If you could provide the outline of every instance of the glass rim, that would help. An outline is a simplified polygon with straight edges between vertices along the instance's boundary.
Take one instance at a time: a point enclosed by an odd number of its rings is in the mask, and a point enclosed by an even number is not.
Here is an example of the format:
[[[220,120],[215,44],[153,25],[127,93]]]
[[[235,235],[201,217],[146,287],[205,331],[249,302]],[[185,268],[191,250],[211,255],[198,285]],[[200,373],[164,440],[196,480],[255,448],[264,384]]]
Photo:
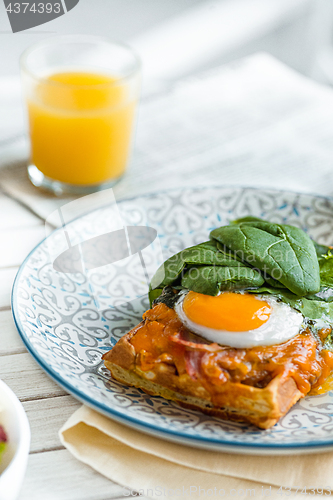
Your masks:
[[[83,89],[106,88],[116,86],[140,73],[142,65],[140,57],[137,54],[130,46],[125,43],[102,36],[94,35],[74,34],[76,35],[57,35],[46,38],[30,46],[24,50],[19,59],[20,69],[35,80],[44,84],[64,88],[78,88]],[[84,42],[99,43],[104,43],[125,49],[133,58],[135,68],[122,76],[116,77],[114,81],[105,83],[93,84],[72,84],[59,82],[50,80],[46,77],[36,75],[28,66],[27,61],[29,55],[39,48],[60,42],[61,38],[66,43],[80,43]]]

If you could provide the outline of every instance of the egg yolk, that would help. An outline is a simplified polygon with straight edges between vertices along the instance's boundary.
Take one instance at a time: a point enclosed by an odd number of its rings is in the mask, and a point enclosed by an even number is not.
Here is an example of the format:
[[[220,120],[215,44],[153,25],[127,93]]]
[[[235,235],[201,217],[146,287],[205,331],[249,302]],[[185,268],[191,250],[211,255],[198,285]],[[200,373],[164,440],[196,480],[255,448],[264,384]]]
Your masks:
[[[260,300],[249,294],[243,294],[226,292],[214,297],[190,291],[186,296],[183,303],[183,310],[188,319],[197,324],[214,329],[219,330],[235,331],[239,332],[257,329],[268,320],[271,312],[271,307],[266,301]]]

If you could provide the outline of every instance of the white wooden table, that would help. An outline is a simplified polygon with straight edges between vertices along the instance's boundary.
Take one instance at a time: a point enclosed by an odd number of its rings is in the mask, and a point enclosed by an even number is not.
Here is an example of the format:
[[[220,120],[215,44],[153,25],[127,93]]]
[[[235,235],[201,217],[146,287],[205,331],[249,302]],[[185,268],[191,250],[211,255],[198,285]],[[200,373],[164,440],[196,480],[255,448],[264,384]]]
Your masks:
[[[331,195],[333,191],[332,157],[333,153],[333,92],[306,81],[266,56],[259,55],[216,72],[201,79],[183,83],[174,90],[148,100],[141,108],[138,130],[135,160],[130,171],[114,189],[116,199],[134,196],[144,192],[193,185],[225,184],[270,187]],[[25,166],[18,161],[19,147],[18,142],[10,155],[0,149],[0,376],[13,390],[22,402],[27,413],[32,433],[31,450],[27,471],[19,500],[106,500],[123,497],[121,486],[113,483],[74,458],[61,444],[58,437],[59,429],[80,404],[47,376],[26,350],[15,327],[10,310],[10,292],[17,269],[31,249],[45,237],[44,219],[67,200],[59,200],[42,194],[27,181]],[[6,132],[11,113],[2,122],[2,132]],[[212,88],[219,90],[211,101]]]
[[[20,264],[27,254],[45,235],[43,220],[36,216],[24,206],[0,191],[0,369],[0,377],[15,393],[22,402],[30,423],[31,431],[31,447],[27,471],[19,500],[105,500],[121,497],[122,488],[75,459],[61,444],[58,437],[59,429],[71,414],[80,407],[80,403],[68,394],[47,376],[27,351],[20,338],[13,321],[10,305],[10,293],[13,281]]]

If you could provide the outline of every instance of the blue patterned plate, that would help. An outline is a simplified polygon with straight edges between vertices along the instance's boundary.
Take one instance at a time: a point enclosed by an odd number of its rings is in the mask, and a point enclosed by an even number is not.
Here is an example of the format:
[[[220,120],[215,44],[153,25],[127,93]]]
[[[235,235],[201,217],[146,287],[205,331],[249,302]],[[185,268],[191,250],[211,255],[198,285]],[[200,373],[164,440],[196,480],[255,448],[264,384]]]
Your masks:
[[[333,201],[328,198],[270,190],[266,191],[247,188],[214,187],[208,188],[180,190],[142,196],[98,209],[78,218],[51,234],[32,251],[20,268],[13,289],[13,313],[18,330],[29,351],[46,372],[65,389],[86,404],[109,417],[138,430],[169,440],[197,447],[234,452],[263,454],[304,453],[333,449],[333,392],[302,399],[273,428],[263,431],[249,425],[220,420],[194,411],[181,408],[176,404],[121,384],[110,379],[101,362],[101,355],[112,347],[120,337],[140,321],[142,314],[148,307],[147,282],[161,261],[177,251],[205,240],[212,228],[225,224],[232,219],[251,214],[278,222],[285,222],[302,227],[315,239],[323,243],[333,243]],[[55,261],[73,247],[83,250],[85,241],[102,242],[98,237],[116,230],[141,226],[155,229],[158,236],[124,258],[108,263],[107,258],[109,247],[99,243],[95,247],[106,259],[100,267],[89,259],[88,251],[83,257],[79,250],[78,259],[83,266],[66,273],[55,270]]]

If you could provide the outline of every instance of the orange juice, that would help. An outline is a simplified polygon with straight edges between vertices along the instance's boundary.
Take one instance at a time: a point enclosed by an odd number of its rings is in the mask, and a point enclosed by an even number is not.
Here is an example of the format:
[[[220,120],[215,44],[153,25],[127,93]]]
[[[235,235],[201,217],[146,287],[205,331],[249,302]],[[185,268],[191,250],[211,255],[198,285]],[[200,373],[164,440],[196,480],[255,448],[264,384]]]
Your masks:
[[[31,143],[31,162],[48,178],[75,185],[93,185],[115,180],[123,174],[127,164],[129,154],[136,96],[132,94],[128,82],[108,75],[74,71],[55,73],[39,81],[33,92],[28,98],[28,109]]]

